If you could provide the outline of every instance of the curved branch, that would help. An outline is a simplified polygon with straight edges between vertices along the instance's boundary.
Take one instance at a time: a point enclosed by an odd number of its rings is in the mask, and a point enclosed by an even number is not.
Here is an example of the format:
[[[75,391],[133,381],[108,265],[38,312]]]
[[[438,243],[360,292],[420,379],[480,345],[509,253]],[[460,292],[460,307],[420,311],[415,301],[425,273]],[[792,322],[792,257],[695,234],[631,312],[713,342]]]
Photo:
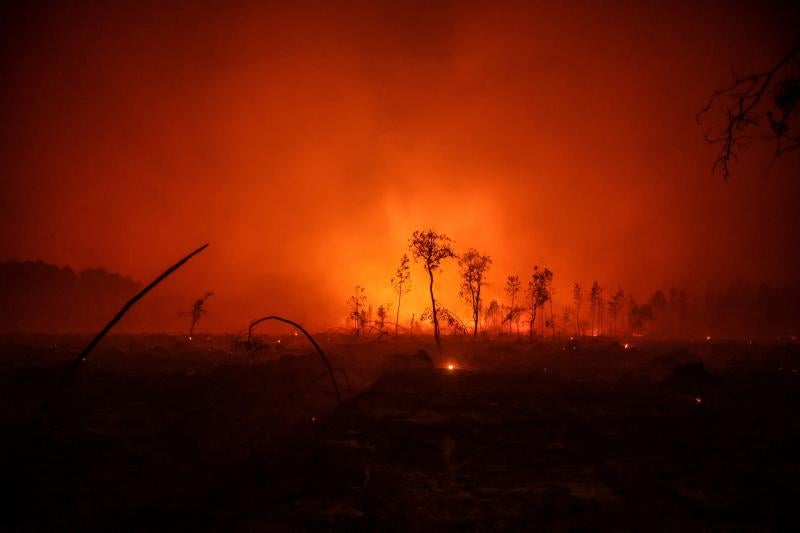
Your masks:
[[[81,363],[85,361],[89,354],[103,338],[136,303],[145,295],[174,272],[181,267],[193,257],[207,248],[210,245],[207,243],[184,257],[166,270],[125,304],[120,310],[93,339],[78,356],[69,367],[63,378],[45,400],[42,407],[42,413],[45,413],[53,399],[79,367]]]
[[[311,335],[301,326],[297,323],[279,316],[270,315],[255,320],[251,322],[248,328],[248,343],[252,338],[252,333],[255,326],[262,322],[270,320],[274,320],[288,324],[301,331],[312,344],[318,352],[327,370],[334,388],[339,406],[342,404],[342,400],[340,390],[334,372],[334,370],[321,348]]]

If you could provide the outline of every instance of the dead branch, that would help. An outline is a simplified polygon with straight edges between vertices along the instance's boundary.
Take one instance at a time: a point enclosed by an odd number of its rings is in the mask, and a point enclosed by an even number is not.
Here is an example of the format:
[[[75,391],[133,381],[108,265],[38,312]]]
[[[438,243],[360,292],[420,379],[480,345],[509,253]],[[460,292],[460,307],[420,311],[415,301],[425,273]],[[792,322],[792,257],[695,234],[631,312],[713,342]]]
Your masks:
[[[123,306],[120,310],[93,339],[83,350],[68,368],[66,373],[58,384],[46,398],[42,406],[41,414],[45,414],[50,404],[54,398],[86,359],[89,354],[104,337],[119,321],[140,299],[193,257],[207,248],[210,245],[207,243],[190,253],[174,264],[156,278]]]
[[[314,339],[304,328],[295,322],[279,316],[270,315],[255,320],[251,322],[248,328],[248,344],[252,339],[253,328],[260,323],[265,321],[274,320],[288,324],[294,327],[304,334],[318,352],[327,370],[334,388],[339,407],[342,403],[342,399],[339,387],[334,372],[334,370],[318,343]]]
[[[715,134],[710,131],[706,132],[705,139],[709,144],[720,144],[721,148],[712,166],[712,172],[721,171],[725,181],[729,178],[731,161],[737,161],[737,148],[746,144],[749,137],[746,133],[749,128],[759,126],[755,111],[768,91],[774,91],[774,108],[769,110],[766,114],[776,142],[776,148],[770,166],[777,157],[800,147],[800,136],[789,134],[789,120],[797,107],[800,87],[796,74],[786,71],[784,80],[776,81],[777,75],[800,60],[800,43],[786,53],[768,70],[742,77],[734,74],[734,81],[728,86],[713,92],[704,107],[696,114],[696,120],[699,125],[703,117],[721,98],[728,97],[733,101],[727,106],[722,106],[726,115],[725,125]]]

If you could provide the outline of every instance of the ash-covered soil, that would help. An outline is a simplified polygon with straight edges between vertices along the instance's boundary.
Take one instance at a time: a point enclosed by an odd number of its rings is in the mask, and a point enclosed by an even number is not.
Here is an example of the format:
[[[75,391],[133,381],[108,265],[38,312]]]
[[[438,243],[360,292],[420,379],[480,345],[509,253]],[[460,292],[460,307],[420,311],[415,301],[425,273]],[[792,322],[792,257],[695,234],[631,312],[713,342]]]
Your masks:
[[[500,338],[492,341],[447,338],[439,351],[425,338],[355,339],[322,335],[318,339],[335,367],[344,402],[338,407],[331,380],[317,354],[296,336],[268,340],[273,349],[253,355],[230,352],[230,339],[218,337],[188,343],[166,336],[108,338],[59,394],[44,417],[39,407],[86,339],[46,337],[3,338],[0,348],[0,472],[5,489],[0,508],[0,529],[7,531],[304,530],[581,530],[770,531],[799,529],[796,507],[800,469],[800,348],[794,342],[648,342],[644,340]]]

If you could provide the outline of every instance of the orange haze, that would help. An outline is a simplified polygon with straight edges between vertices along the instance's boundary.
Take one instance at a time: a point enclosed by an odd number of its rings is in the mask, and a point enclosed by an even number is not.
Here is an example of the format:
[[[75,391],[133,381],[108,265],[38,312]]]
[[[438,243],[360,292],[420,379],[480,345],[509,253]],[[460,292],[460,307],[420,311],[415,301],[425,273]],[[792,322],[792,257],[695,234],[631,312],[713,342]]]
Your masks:
[[[218,331],[238,329],[256,315],[278,311],[317,328],[344,324],[346,300],[357,283],[364,286],[372,304],[394,301],[388,282],[413,230],[430,226],[453,237],[458,250],[473,246],[493,257],[488,297],[501,296],[505,274],[529,276],[533,265],[545,263],[555,272],[556,305],[566,304],[573,280],[622,287],[644,300],[656,287],[682,286],[697,291],[737,279],[797,285],[800,265],[796,236],[800,230],[797,156],[784,158],[762,176],[769,154],[755,146],[744,153],[729,185],[709,171],[716,150],[707,146],[693,118],[713,88],[729,83],[732,64],[740,73],[764,68],[792,43],[800,26],[797,10],[763,2],[530,2],[388,2],[252,3],[105,3],[19,9],[2,15],[2,183],[0,193],[0,259],[34,259],[81,268],[100,266],[146,281],[184,253],[207,241],[212,246],[159,290],[181,310],[207,290],[215,291],[204,327]],[[403,321],[423,309],[427,293],[419,265]],[[444,302],[456,302],[455,264],[449,264],[439,291]],[[151,329],[182,327],[159,321]]]

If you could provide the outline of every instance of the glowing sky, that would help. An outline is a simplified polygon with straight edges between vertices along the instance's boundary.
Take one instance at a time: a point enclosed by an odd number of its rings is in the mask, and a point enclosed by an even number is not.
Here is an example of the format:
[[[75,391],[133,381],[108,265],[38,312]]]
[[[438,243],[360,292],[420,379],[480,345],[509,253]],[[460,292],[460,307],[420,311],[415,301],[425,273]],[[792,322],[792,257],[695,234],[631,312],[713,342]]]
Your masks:
[[[344,323],[345,302],[355,284],[362,284],[374,304],[392,301],[389,279],[413,229],[431,226],[453,237],[459,250],[473,246],[494,257],[488,296],[501,295],[502,279],[512,271],[527,279],[534,264],[545,262],[555,273],[556,289],[565,296],[573,281],[619,284],[642,297],[658,286],[702,287],[738,278],[796,285],[800,266],[796,235],[800,229],[798,157],[781,160],[764,176],[768,155],[756,146],[744,153],[730,184],[709,173],[714,154],[693,118],[713,88],[729,83],[732,64],[740,73],[764,68],[792,43],[800,24],[797,11],[766,2],[577,2],[527,3],[419,2],[201,4],[165,7],[158,3],[78,5],[17,10],[3,15],[1,124],[0,259],[38,259],[79,268],[102,266],[144,281],[204,241],[213,245],[163,289],[182,302],[214,289],[209,328],[235,329],[258,314],[279,311],[318,327]],[[421,311],[427,295],[417,266],[408,314]],[[454,264],[445,267],[441,296],[447,303],[457,299]]]

